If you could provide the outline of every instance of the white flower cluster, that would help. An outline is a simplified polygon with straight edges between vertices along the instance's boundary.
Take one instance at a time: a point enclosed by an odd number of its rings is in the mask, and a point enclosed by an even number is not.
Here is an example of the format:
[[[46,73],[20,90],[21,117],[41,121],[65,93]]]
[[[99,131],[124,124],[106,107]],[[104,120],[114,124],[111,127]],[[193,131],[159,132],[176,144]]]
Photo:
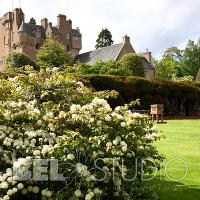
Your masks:
[[[153,142],[156,141],[156,140],[161,138],[162,137],[158,134],[154,132],[151,134],[146,134],[143,138],[144,140],[148,142],[149,140],[149,142]]]
[[[43,190],[42,191],[42,195],[47,197],[50,198],[52,196],[53,192],[47,189]]]
[[[77,163],[75,168],[77,173],[81,176],[84,177],[85,177],[87,182],[96,180],[95,176],[90,173],[92,172],[89,171],[87,166],[81,163]]]
[[[85,199],[86,200],[90,200],[96,195],[102,195],[102,190],[98,189],[100,188],[96,188],[92,191],[93,190],[88,190],[88,194],[86,194]]]
[[[29,102],[25,102],[19,101],[20,102],[9,101],[4,103],[3,102],[1,106],[4,108],[2,113],[6,119],[14,118],[25,115],[26,114],[30,115],[30,116],[35,118],[40,116],[40,110],[35,107],[35,106],[37,102],[38,101],[34,100]]]
[[[9,200],[11,196],[18,192],[18,191],[23,189],[24,187],[25,186],[21,183],[17,183],[17,177],[13,175],[12,169],[10,168],[9,167],[6,171],[6,173],[2,175],[0,175],[0,189],[3,190],[7,189],[7,194],[1,198],[0,199],[3,200]],[[12,186],[16,185],[16,187],[14,187]],[[8,189],[10,188],[13,187],[11,188],[13,189]]]

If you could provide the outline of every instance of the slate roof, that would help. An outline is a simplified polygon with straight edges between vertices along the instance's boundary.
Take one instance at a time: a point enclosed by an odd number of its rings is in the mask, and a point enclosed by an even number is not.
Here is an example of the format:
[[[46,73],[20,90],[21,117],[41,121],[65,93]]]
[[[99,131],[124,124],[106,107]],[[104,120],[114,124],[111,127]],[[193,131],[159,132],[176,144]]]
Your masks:
[[[81,36],[81,35],[79,31],[75,29],[72,29],[72,36],[82,37]]]
[[[147,60],[145,57],[142,57],[142,62],[144,66],[145,69],[155,69],[153,65],[149,62]]]
[[[75,59],[75,61],[79,61],[91,65],[95,64],[98,60],[101,61],[116,60],[116,58],[121,50],[123,46],[123,43],[118,43],[120,44],[117,44],[106,47],[92,51],[77,55]]]
[[[42,26],[29,24],[27,23],[22,23],[22,24],[19,29],[19,32],[25,32],[29,34],[30,36],[34,37],[36,36],[36,32],[39,31],[41,33],[41,37],[44,38],[45,38],[45,30]]]
[[[79,61],[83,63],[86,63],[90,65],[94,65],[97,61],[101,61],[116,60],[116,59],[120,52],[124,44],[123,43],[119,43],[119,44],[112,45],[108,47],[106,47],[92,51],[77,55],[75,59],[75,61]],[[154,66],[150,63],[149,63],[145,57],[143,57],[141,58],[145,69],[154,69]]]
[[[55,33],[59,33],[59,31],[57,27],[52,27],[52,32]]]

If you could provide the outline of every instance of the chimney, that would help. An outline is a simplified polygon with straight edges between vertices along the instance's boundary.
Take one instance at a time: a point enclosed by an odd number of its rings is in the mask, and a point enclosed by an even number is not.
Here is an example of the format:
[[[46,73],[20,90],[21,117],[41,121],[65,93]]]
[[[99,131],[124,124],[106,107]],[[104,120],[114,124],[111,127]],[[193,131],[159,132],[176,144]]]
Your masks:
[[[46,30],[48,27],[48,19],[47,18],[43,18],[41,21],[41,26]]]
[[[130,43],[130,37],[126,35],[123,37],[123,43],[126,44],[126,43]]]
[[[145,58],[146,58],[148,62],[152,64],[152,56],[151,51],[150,53],[148,49],[147,48],[145,53],[143,53],[143,54]]]

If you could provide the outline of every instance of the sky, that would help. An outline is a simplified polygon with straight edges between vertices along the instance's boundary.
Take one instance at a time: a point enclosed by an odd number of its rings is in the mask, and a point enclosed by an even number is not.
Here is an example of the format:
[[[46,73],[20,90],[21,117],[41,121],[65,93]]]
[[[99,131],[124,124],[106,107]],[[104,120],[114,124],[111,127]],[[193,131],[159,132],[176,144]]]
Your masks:
[[[95,45],[97,37],[102,28],[107,28],[112,32],[114,43],[118,43],[122,42],[122,37],[127,34],[131,38],[131,42],[136,52],[143,52],[149,49],[155,58],[160,58],[163,51],[172,46],[177,46],[180,48],[184,48],[189,39],[196,40],[200,37],[200,27],[199,23],[200,17],[200,0],[0,0],[0,16],[9,11],[12,11],[12,8],[21,7],[25,14],[26,21],[33,17],[37,20],[37,24],[40,24],[40,20],[45,17],[56,26],[57,14],[65,14],[67,18],[72,20],[73,26],[74,28],[79,27],[82,34],[83,47],[81,52],[86,52],[95,49]]]

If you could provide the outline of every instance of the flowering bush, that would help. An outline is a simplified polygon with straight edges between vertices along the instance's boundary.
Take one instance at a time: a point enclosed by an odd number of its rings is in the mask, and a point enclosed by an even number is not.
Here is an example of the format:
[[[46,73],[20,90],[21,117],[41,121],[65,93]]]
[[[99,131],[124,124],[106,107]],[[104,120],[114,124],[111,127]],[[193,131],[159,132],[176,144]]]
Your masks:
[[[160,138],[157,128],[152,125],[148,120],[147,116],[132,112],[128,109],[128,105],[121,107],[117,107],[113,110],[106,101],[110,97],[116,97],[117,93],[113,91],[95,92],[91,89],[87,88],[80,82],[75,81],[71,79],[63,72],[57,72],[56,68],[43,72],[31,72],[27,75],[20,75],[6,80],[0,79],[0,89],[1,93],[0,100],[0,185],[0,200],[17,199],[56,199],[60,200],[65,199],[74,200],[83,199],[87,200],[114,199],[158,199],[155,194],[144,190],[141,186],[140,180],[143,173],[152,173],[159,161],[162,157],[151,143]],[[26,180],[21,179],[26,176]],[[25,174],[31,171],[31,174]],[[41,167],[42,165],[48,168]]]

